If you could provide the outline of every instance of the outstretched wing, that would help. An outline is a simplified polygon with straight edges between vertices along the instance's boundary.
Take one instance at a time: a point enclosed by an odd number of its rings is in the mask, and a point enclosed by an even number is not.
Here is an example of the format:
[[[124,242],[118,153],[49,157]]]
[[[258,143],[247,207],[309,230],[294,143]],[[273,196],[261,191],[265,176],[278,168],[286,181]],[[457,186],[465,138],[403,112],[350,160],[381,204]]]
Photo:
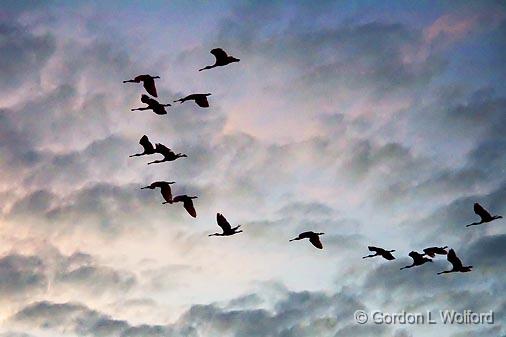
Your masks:
[[[148,77],[144,79],[143,84],[144,87],[147,92],[151,95],[155,97],[158,97],[154,79],[152,77]]]
[[[491,214],[486,210],[478,203],[475,203],[474,206],[474,212],[478,215],[484,220],[484,219],[491,218]]]
[[[323,249],[323,246],[320,240],[318,235],[313,235],[315,236],[311,236],[309,240],[315,247],[319,249]]]
[[[222,228],[224,232],[230,231],[231,230],[231,226],[224,216],[222,214],[218,213],[217,214],[217,221],[218,225]]]
[[[416,261],[422,258],[422,255],[418,253],[415,251],[411,251],[408,255],[415,261]]]
[[[219,60],[223,60],[227,58],[228,56],[226,52],[223,49],[219,48],[215,48],[210,51],[210,53],[214,55],[217,61]]]
[[[370,246],[368,246],[369,251],[379,253],[382,251],[383,251],[383,249],[378,247]]]
[[[394,260],[395,258],[392,254],[391,252],[386,251],[381,255],[387,260]]]
[[[171,153],[174,153],[171,149],[160,143],[157,143],[156,146],[156,152],[160,153],[164,155]]]
[[[161,193],[164,200],[170,203],[173,201],[172,198],[171,188],[169,184],[165,182],[161,188]]]
[[[425,254],[433,258],[435,257],[435,253],[432,247],[428,248],[427,248],[423,250]]]
[[[144,148],[145,152],[153,152],[154,150],[153,144],[150,142],[147,135],[143,135],[138,143]]]
[[[455,269],[458,269],[462,267],[462,263],[460,259],[457,256],[454,250],[452,249],[450,249],[447,256],[447,260],[452,264]]]
[[[209,103],[207,97],[202,95],[203,96],[198,96],[195,100],[198,106],[206,108],[207,107],[209,107]]]
[[[196,218],[196,215],[197,217],[196,211],[194,207],[192,199],[188,198],[184,200],[184,207],[189,214],[193,217]]]

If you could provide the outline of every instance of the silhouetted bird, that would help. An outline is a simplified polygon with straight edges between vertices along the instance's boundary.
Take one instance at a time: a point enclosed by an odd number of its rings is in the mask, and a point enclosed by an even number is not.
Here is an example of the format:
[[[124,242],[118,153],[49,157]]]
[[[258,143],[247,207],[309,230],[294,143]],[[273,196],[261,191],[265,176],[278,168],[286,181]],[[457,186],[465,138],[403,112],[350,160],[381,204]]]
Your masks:
[[[238,62],[241,60],[234,57],[228,55],[223,49],[219,48],[215,48],[210,51],[210,53],[214,55],[215,59],[216,59],[214,64],[209,66],[207,66],[198,70],[200,71],[209,69],[220,66],[224,66],[229,64],[231,63]]]
[[[405,268],[410,268],[415,266],[419,266],[427,262],[432,262],[432,260],[428,258],[424,257],[424,255],[416,252],[415,251],[411,251],[409,254],[409,255],[413,260],[413,264],[411,265],[400,268],[400,270],[407,269]]]
[[[307,231],[300,234],[295,238],[288,241],[290,242],[296,240],[309,239],[309,240],[316,248],[323,249],[323,246],[319,238],[319,235],[323,235],[325,233],[316,233],[311,231]]]
[[[426,248],[423,250],[425,254],[423,255],[427,255],[431,257],[432,258],[434,258],[436,254],[443,255],[447,255],[448,252],[445,250],[449,247],[447,246],[443,246],[445,247],[432,247]]]
[[[167,112],[164,107],[171,106],[171,104],[161,104],[157,101],[155,99],[151,98],[148,96],[143,94],[141,97],[141,101],[149,106],[145,107],[131,109],[131,111],[152,110],[153,110],[154,113],[159,115],[163,115],[167,114]]]
[[[177,154],[173,152],[170,148],[168,148],[162,144],[158,143],[157,143],[155,147],[155,153],[157,153],[161,154],[164,158],[160,160],[153,161],[148,163],[148,165],[151,164],[164,162],[169,161],[173,161],[179,158],[183,157],[187,157],[187,155],[185,154],[179,153]]]
[[[139,143],[143,148],[145,150],[141,153],[135,154],[128,156],[131,157],[147,155],[150,155],[155,153],[155,149],[152,143],[151,143],[146,135],[143,135],[140,140]]]
[[[192,198],[193,199],[199,198],[197,196],[193,196],[191,197],[187,195],[179,195],[173,198],[172,197],[172,202],[166,202],[162,203],[165,204],[169,203],[170,204],[179,202],[183,202],[183,205],[186,210],[192,217],[196,218],[197,214],[193,204]]]
[[[450,249],[447,255],[447,259],[452,265],[452,269],[448,271],[445,271],[437,273],[438,275],[446,273],[459,272],[470,272],[473,267],[474,266],[463,266],[461,261],[456,255],[455,251],[452,249]]]
[[[158,76],[153,76],[149,75],[145,74],[147,75],[139,75],[134,78],[135,79],[123,81],[123,83],[129,83],[127,82],[138,83],[143,82],[143,85],[146,91],[151,95],[155,97],[157,97],[157,92],[155,84],[154,79],[161,78]]]
[[[161,194],[165,201],[169,203],[172,203],[172,194],[170,185],[175,183],[176,182],[156,181],[149,185],[141,188],[142,189],[154,189],[158,187],[161,189]]]
[[[218,213],[217,214],[217,221],[218,225],[222,228],[223,233],[216,233],[208,235],[209,236],[230,236],[239,233],[244,232],[241,230],[237,230],[241,225],[232,228],[230,224],[222,214]]]
[[[211,93],[206,93],[208,94],[192,94],[180,99],[173,101],[176,102],[180,102],[181,104],[186,101],[190,100],[194,100],[197,105],[205,108],[209,107],[209,103],[207,97],[211,95]]]
[[[377,256],[381,256],[387,260],[394,260],[395,258],[391,253],[396,251],[394,250],[388,250],[388,251],[382,248],[372,246],[368,246],[369,251],[374,252],[376,253],[371,255],[365,256],[362,258],[366,259],[364,258],[369,258]]]
[[[493,216],[478,203],[474,203],[474,211],[479,217],[480,215],[481,221],[479,222],[475,222],[468,225],[465,226],[467,227],[477,225],[490,222],[494,220],[502,218],[502,216],[496,215]]]

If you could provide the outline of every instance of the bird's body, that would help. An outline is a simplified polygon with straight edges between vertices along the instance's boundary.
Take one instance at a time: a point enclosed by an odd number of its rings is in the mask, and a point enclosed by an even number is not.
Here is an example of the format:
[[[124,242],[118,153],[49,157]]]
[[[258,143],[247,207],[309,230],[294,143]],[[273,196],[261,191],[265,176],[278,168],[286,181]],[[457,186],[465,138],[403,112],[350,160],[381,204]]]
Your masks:
[[[447,273],[460,272],[469,272],[472,270],[473,266],[463,266],[461,261],[457,256],[454,250],[450,249],[447,255],[447,259],[452,265],[452,269],[448,271],[444,271],[437,273],[438,275]]]
[[[424,254],[421,254],[414,251],[412,251],[408,254],[413,260],[413,261],[412,265],[407,266],[400,268],[401,270],[414,267],[415,266],[419,266],[424,264],[427,262],[432,262],[432,259],[431,259],[424,257]]]
[[[427,255],[431,257],[432,258],[434,258],[436,254],[443,255],[447,255],[448,252],[445,250],[449,247],[447,246],[443,246],[445,247],[432,247],[426,248],[422,251],[424,251],[424,255]]]
[[[489,212],[478,203],[475,203],[473,209],[474,207],[474,212],[481,218],[481,222],[476,222],[466,225],[466,227],[468,227],[490,222],[504,217],[497,215],[492,216]]]
[[[171,203],[183,202],[183,205],[185,209],[192,217],[196,218],[197,215],[193,203],[192,199],[196,199],[197,197],[198,196],[193,196],[191,197],[187,195],[179,195],[172,198],[172,202],[164,202],[164,204],[168,203],[173,204]]]
[[[162,196],[167,203],[172,203],[172,194],[170,185],[175,183],[176,182],[156,181],[149,185],[141,188],[142,189],[154,189],[159,187],[161,191]]]
[[[210,51],[210,52],[215,58],[215,62],[213,65],[207,66],[201,69],[198,70],[201,71],[209,69],[216,67],[223,66],[230,64],[231,63],[238,62],[241,60],[234,57],[228,55],[223,49],[219,48],[215,48]]]
[[[289,240],[289,242],[297,240],[308,239],[315,247],[319,249],[323,249],[323,246],[319,238],[319,236],[325,234],[323,233],[316,233],[312,231],[308,231],[299,234],[298,237]]]
[[[218,225],[222,228],[222,233],[216,233],[208,235],[209,236],[230,236],[239,233],[243,232],[242,230],[238,230],[241,225],[239,225],[235,227],[231,227],[230,223],[229,223],[223,215],[219,213],[217,213],[217,221]]]
[[[127,83],[129,82],[134,83],[138,83],[143,82],[143,85],[146,91],[151,95],[155,97],[158,97],[154,79],[161,78],[158,76],[153,76],[145,74],[146,75],[139,75],[134,78],[135,79],[123,81],[123,83]]]
[[[183,103],[186,101],[193,100],[200,107],[206,108],[209,107],[209,103],[207,97],[211,95],[211,93],[206,93],[208,94],[191,94],[183,98],[173,101]]]
[[[155,153],[155,149],[152,143],[150,142],[148,137],[146,136],[148,135],[143,135],[140,140],[139,143],[143,148],[145,150],[141,153],[140,153],[128,156],[130,157],[133,157],[146,155],[150,155]]]
[[[156,100],[148,96],[143,94],[141,97],[141,102],[142,102],[148,105],[145,107],[131,109],[131,111],[133,111],[152,110],[155,114],[159,115],[163,115],[168,114],[164,107],[171,106],[171,104],[162,104],[160,103]]]
[[[362,257],[365,258],[369,258],[377,256],[381,256],[387,260],[394,260],[395,258],[391,253],[396,251],[394,250],[386,250],[382,248],[372,246],[368,246],[369,251],[374,252],[376,253],[374,254]]]
[[[163,144],[157,143],[155,146],[155,153],[161,154],[163,157],[163,159],[154,161],[148,163],[148,165],[151,164],[164,162],[169,161],[173,161],[179,158],[183,157],[187,157],[187,155],[185,154],[179,153],[177,154]]]

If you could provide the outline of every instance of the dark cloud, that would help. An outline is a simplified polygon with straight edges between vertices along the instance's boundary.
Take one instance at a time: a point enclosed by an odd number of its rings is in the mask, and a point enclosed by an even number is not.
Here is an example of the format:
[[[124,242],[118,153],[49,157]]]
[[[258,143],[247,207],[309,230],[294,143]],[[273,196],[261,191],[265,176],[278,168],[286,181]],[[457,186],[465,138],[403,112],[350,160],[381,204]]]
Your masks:
[[[39,73],[41,69],[55,50],[55,40],[54,36],[48,34],[42,35],[37,35],[33,34],[24,27],[13,23],[7,23],[5,22],[0,25],[0,47],[2,51],[0,58],[0,89],[5,93],[16,89],[26,81],[40,82]]]
[[[43,261],[39,258],[35,256],[27,256],[12,254],[0,258],[0,292],[2,299],[15,299],[28,297],[42,293],[46,290],[48,283],[46,272],[46,267]]]

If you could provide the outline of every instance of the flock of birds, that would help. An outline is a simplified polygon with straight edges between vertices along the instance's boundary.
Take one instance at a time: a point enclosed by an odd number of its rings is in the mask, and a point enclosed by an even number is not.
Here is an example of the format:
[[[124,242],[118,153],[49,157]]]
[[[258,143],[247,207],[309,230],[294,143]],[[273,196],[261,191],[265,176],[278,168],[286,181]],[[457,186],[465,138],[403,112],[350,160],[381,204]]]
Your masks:
[[[446,247],[430,247],[423,250],[423,254],[413,251],[408,254],[413,260],[412,264],[401,268],[401,270],[423,265],[428,262],[432,262],[436,255],[445,255],[452,266],[452,270],[442,271],[437,274],[460,272],[469,272],[473,267],[463,265],[453,249]],[[160,188],[161,194],[164,200],[163,204],[171,204],[182,202],[185,209],[195,219],[197,215],[193,202],[198,197],[184,194],[175,196],[172,195],[171,185],[176,183],[173,181],[157,181],[140,189],[153,189]],[[139,142],[143,148],[143,152],[131,155],[130,157],[158,154],[162,155],[162,159],[149,162],[147,165],[177,160],[188,155],[175,152],[161,143],[152,144],[147,135],[143,135]],[[228,65],[241,60],[229,55],[221,48],[216,48],[209,51],[215,56],[215,63],[198,70],[201,71]],[[165,108],[172,104],[162,104],[150,96],[143,94],[140,101],[148,106],[131,109],[133,111],[151,110],[158,115],[168,114]],[[155,82],[155,78],[159,80],[160,76],[140,75],[130,80],[123,81],[123,83],[143,83],[144,88],[148,94],[154,97],[158,97]],[[217,213],[216,217],[218,226],[221,227],[222,233],[209,234],[209,236],[230,236],[243,232],[240,225],[233,227],[221,213]],[[498,215],[492,215],[483,207],[479,203],[474,203],[474,211],[482,220],[470,224],[465,227],[480,225],[503,217]],[[209,108],[209,102],[207,98],[212,93],[195,93],[174,101],[182,103],[193,100],[200,108]],[[288,241],[295,241],[308,239],[313,246],[319,249],[323,249],[323,245],[319,237],[325,233],[319,232],[307,231]],[[389,261],[396,259],[393,255],[394,250],[387,250],[379,247],[369,246],[368,250],[374,253],[363,257],[364,259],[380,256]]]
[[[474,266],[464,266],[462,262],[453,249],[447,250],[448,246],[444,247],[430,247],[423,250],[423,254],[413,251],[408,254],[413,260],[412,264],[401,268],[401,270],[423,265],[428,262],[432,262],[436,255],[446,255],[448,261],[452,265],[452,269],[446,271],[438,272],[437,275],[458,272],[470,272]],[[484,224],[502,218],[502,216],[496,215],[492,215],[482,206],[478,203],[474,203],[474,212],[479,216],[481,220],[467,225],[465,226],[467,227]],[[396,250],[387,250],[379,247],[369,246],[368,250],[375,253],[362,258],[370,258],[380,256],[387,260],[394,260],[395,258],[392,253]],[[318,247],[314,242],[313,244]],[[321,246],[321,243],[317,243]]]

